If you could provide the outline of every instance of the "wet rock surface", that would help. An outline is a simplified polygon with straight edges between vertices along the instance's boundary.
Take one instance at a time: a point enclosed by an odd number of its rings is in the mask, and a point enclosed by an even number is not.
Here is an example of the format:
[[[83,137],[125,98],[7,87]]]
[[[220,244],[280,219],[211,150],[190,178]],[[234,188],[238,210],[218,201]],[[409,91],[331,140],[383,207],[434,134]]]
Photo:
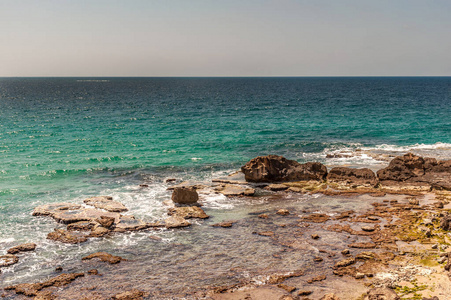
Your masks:
[[[7,267],[17,263],[19,261],[18,257],[12,254],[8,254],[0,256],[0,267]]]
[[[119,263],[124,260],[123,258],[119,256],[115,256],[110,254],[106,252],[97,252],[92,254],[91,254],[82,258],[82,260],[85,260],[98,259],[103,262],[107,262],[110,264],[115,264]]]
[[[124,212],[129,210],[121,203],[113,200],[113,197],[109,196],[98,196],[96,197],[92,197],[84,200],[83,202],[88,205],[93,206],[96,208],[106,210],[110,212]]]
[[[16,254],[21,252],[34,251],[36,247],[36,244],[34,243],[25,243],[11,248],[7,250],[7,253],[12,254]]]
[[[62,223],[67,224],[83,221],[94,221],[99,218],[103,216],[107,217],[111,217],[118,221],[120,217],[120,213],[111,212],[107,212],[97,209],[89,208],[84,209],[80,209],[70,210],[58,211],[51,216],[57,221]]]
[[[63,202],[61,203],[53,203],[49,204],[41,205],[35,208],[32,214],[34,216],[52,216],[57,212],[68,210],[73,210],[81,208],[81,205],[77,204]]]
[[[173,216],[171,215],[178,216],[179,216],[185,219],[196,218],[205,219],[210,217],[204,212],[205,211],[201,208],[196,206],[192,206],[190,207],[181,207],[169,208],[168,211],[168,215]]]
[[[176,228],[187,227],[191,225],[191,223],[185,220],[186,219],[180,216],[175,215],[165,219],[165,227],[169,229],[170,228]]]
[[[216,189],[214,190],[224,195],[229,197],[234,196],[251,196],[255,194],[255,189],[246,186],[227,184],[214,188]]]
[[[87,237],[84,235],[77,233],[65,230],[66,229],[56,229],[52,232],[51,232],[47,235],[47,239],[58,241],[64,243],[73,244],[77,244],[82,243],[87,241]]]

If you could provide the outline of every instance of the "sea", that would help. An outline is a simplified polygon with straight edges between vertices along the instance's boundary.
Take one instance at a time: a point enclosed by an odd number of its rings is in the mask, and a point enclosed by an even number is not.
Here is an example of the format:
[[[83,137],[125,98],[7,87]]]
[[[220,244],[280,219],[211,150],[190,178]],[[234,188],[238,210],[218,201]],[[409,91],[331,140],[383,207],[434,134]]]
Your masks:
[[[108,251],[134,261],[135,272],[129,271],[130,282],[137,286],[151,283],[180,290],[206,285],[229,283],[231,276],[220,275],[232,270],[242,270],[235,275],[248,278],[253,271],[284,265],[275,263],[269,252],[278,250],[276,245],[262,247],[258,238],[244,237],[239,228],[224,232],[207,225],[227,219],[244,220],[255,213],[278,207],[280,203],[263,199],[228,198],[219,194],[202,195],[204,208],[211,218],[205,221],[197,221],[190,229],[153,231],[162,241],[149,239],[150,232],[119,233],[107,238],[93,239],[80,245],[67,245],[47,240],[46,235],[59,225],[49,218],[31,216],[34,207],[45,203],[64,202],[82,203],[86,197],[109,195],[126,205],[135,217],[151,222],[167,218],[164,202],[172,197],[165,179],[203,182],[235,172],[249,160],[259,155],[276,154],[301,162],[318,161],[330,166],[368,167],[375,170],[387,165],[390,158],[409,152],[441,159],[451,159],[451,77],[329,77],[188,78],[0,78],[0,255],[5,254],[7,249],[20,243],[35,242],[38,246],[35,252],[22,256],[18,264],[0,270],[0,288],[11,284],[43,280],[54,275],[57,265],[67,270],[83,269],[80,256],[97,251]],[[292,206],[315,208],[328,212],[364,204],[351,199],[337,199],[323,204],[318,195],[299,195],[287,200]],[[208,274],[200,272],[205,264],[211,264]],[[243,228],[252,232],[251,223],[243,221]],[[188,270],[184,277],[176,272],[181,269]]]

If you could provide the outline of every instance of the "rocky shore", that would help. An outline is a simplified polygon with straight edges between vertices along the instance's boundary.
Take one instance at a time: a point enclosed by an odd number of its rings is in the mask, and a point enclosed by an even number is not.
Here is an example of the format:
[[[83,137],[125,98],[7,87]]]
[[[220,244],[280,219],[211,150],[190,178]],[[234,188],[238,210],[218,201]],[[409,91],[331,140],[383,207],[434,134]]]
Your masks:
[[[149,238],[158,240],[152,233],[158,230],[175,230],[193,225],[191,220],[207,220],[210,216],[203,210],[199,195],[206,193],[220,193],[227,197],[241,197],[247,199],[257,199],[263,195],[277,198],[280,204],[289,195],[319,193],[328,197],[354,197],[371,204],[371,208],[364,211],[343,210],[334,215],[325,212],[290,209],[283,207],[251,216],[250,222],[257,222],[262,230],[252,231],[253,235],[280,248],[280,252],[272,254],[274,259],[283,261],[285,254],[308,249],[316,249],[309,265],[289,272],[269,272],[264,269],[250,278],[242,277],[233,285],[202,286],[182,293],[156,295],[151,288],[122,290],[117,283],[109,290],[86,287],[89,282],[108,286],[97,269],[81,270],[71,273],[64,273],[40,282],[5,286],[1,296],[7,299],[119,299],[307,299],[337,300],[358,299],[422,299],[445,300],[451,293],[450,277],[451,259],[451,161],[438,161],[433,158],[425,158],[409,153],[392,159],[388,166],[377,171],[342,167],[329,168],[318,162],[301,163],[274,155],[257,157],[245,164],[240,171],[224,178],[218,178],[208,182],[167,182],[173,198],[166,201],[167,213],[163,221],[146,222],[135,218],[123,204],[108,196],[97,196],[86,199],[81,203],[55,203],[37,206],[32,214],[37,217],[54,218],[56,227],[53,232],[48,233],[47,239],[59,243],[75,244],[88,243],[93,239],[136,231],[149,232]],[[7,254],[0,256],[0,269],[17,263],[21,257],[35,250],[39,245],[28,243],[8,249]],[[97,252],[79,259],[88,262],[117,265],[131,263],[113,253]],[[224,230],[223,234],[246,221],[225,220],[209,225],[216,230]],[[331,237],[341,240],[333,245]]]

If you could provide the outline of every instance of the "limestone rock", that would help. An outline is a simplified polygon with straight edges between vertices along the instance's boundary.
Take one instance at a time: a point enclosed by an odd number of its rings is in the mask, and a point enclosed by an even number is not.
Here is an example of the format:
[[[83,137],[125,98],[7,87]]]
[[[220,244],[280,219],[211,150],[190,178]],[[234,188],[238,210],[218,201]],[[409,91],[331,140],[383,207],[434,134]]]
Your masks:
[[[339,268],[346,267],[355,263],[355,259],[353,257],[339,261],[335,264],[334,268]]]
[[[182,217],[174,215],[170,217],[165,220],[165,224],[166,228],[177,228],[190,226],[191,224]]]
[[[125,259],[119,256],[115,256],[110,254],[106,252],[97,252],[95,253],[94,253],[82,258],[82,260],[90,260],[96,258],[100,259],[101,261],[110,263],[111,264],[116,264],[120,262]]]
[[[331,169],[327,175],[327,180],[330,182],[335,182],[347,184],[352,185],[365,186],[369,186],[373,187],[378,184],[378,180],[375,173],[371,170],[367,168],[357,169],[353,168],[341,167],[336,167]]]
[[[234,222],[232,221],[225,221],[223,222],[222,222],[211,225],[213,227],[217,227],[228,228],[232,227]]]
[[[95,226],[91,231],[89,235],[89,237],[101,237],[109,233],[110,231],[108,229],[101,226]]]
[[[88,231],[92,229],[94,227],[95,223],[90,221],[82,221],[73,223],[67,225],[67,230],[70,231]]]
[[[367,295],[364,299],[367,300],[400,300],[400,298],[392,289],[386,288],[374,288],[369,291]]]
[[[276,214],[285,216],[290,214],[290,212],[286,209],[279,209],[276,213]]]
[[[84,203],[91,206],[94,206],[95,208],[102,209],[106,210],[110,212],[124,212],[129,210],[121,203],[117,201],[114,201],[112,197],[108,196],[99,196],[97,197],[92,197],[84,200]]]
[[[63,202],[61,203],[53,203],[49,204],[41,205],[35,208],[32,214],[34,216],[51,216],[57,212],[69,210],[80,209],[81,205],[70,203]]]
[[[173,215],[179,216],[184,218],[187,219],[192,218],[196,218],[205,219],[210,217],[204,212],[202,208],[195,206],[191,206],[193,207],[181,207],[169,208],[168,211],[168,215],[172,216]]]
[[[0,256],[0,267],[7,267],[11,265],[15,264],[19,261],[18,257],[12,254],[8,254]]]
[[[63,229],[55,229],[55,231],[51,232],[47,235],[47,239],[58,241],[65,243],[74,244],[82,243],[88,240],[86,236],[71,232],[68,231]]]
[[[7,253],[12,254],[16,254],[20,252],[31,251],[35,250],[36,246],[36,244],[34,243],[25,243],[11,248],[7,250]]]
[[[266,187],[265,188],[265,189],[273,191],[281,191],[286,190],[290,187],[289,186],[282,184],[271,184]]]
[[[136,219],[132,216],[121,216],[118,222],[115,224],[114,231],[117,232],[133,231],[142,230],[151,227],[151,225],[141,220],[137,219]]]
[[[246,181],[251,182],[279,182],[283,181],[287,182],[291,181],[314,180],[323,180],[327,173],[327,168],[320,163],[314,162],[310,162],[303,164],[301,164],[293,160],[289,160],[281,156],[273,155],[269,155],[267,156],[260,156],[253,159],[244,165],[241,169],[245,176]]]
[[[193,188],[177,187],[179,188],[174,188],[172,195],[172,200],[174,203],[183,204],[192,204],[197,203],[199,197],[197,191]]]
[[[120,214],[115,212],[106,212],[98,209],[88,208],[85,209],[81,209],[69,210],[59,211],[53,214],[53,217],[56,221],[67,224],[76,222],[85,221],[95,221],[103,216],[115,218],[115,222],[119,222]]]
[[[319,299],[322,300],[340,300],[340,298],[333,293],[329,293],[331,294],[327,294],[325,295],[321,298]]]

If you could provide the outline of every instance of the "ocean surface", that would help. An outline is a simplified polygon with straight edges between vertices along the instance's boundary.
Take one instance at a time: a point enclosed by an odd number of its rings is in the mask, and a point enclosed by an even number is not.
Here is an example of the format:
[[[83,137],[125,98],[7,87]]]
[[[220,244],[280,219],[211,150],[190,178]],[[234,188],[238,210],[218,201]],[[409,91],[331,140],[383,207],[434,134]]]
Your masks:
[[[121,234],[75,246],[69,246],[47,241],[45,237],[55,226],[54,220],[30,216],[34,207],[41,204],[61,201],[79,203],[89,196],[110,195],[125,204],[136,217],[149,221],[164,220],[166,209],[162,202],[170,198],[165,178],[204,181],[233,172],[250,159],[258,155],[277,154],[302,162],[319,161],[329,166],[337,165],[362,166],[377,169],[387,164],[389,157],[411,151],[422,155],[451,159],[451,77],[354,78],[0,78],[0,252],[21,242],[36,242],[39,246],[37,251],[22,259],[19,264],[3,269],[0,278],[3,285],[39,279],[52,273],[55,266],[74,263],[79,260],[81,254],[95,251],[116,249],[127,257],[134,257],[133,250],[149,243],[146,233]],[[204,208],[217,219],[238,217],[265,205],[213,194],[204,196]],[[183,239],[188,246],[214,237],[205,229],[200,229],[188,239],[178,231],[164,231],[157,233],[168,243]],[[151,250],[141,263],[162,264],[157,258],[178,249],[150,245]],[[310,206],[315,197],[300,196],[295,200]],[[150,188],[140,189],[139,184],[147,184]]]

